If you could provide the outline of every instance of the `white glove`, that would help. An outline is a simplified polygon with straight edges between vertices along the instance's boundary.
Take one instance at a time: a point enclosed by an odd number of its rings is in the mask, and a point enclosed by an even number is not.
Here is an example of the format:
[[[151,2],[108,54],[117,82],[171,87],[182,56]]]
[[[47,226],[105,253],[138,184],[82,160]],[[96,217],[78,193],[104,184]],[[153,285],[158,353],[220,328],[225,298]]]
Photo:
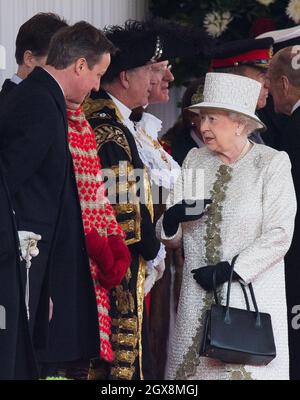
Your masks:
[[[39,251],[37,247],[37,242],[41,239],[41,235],[26,231],[18,231],[19,240],[22,259],[26,260],[27,257],[29,262],[33,257],[36,257],[39,253]]]
[[[156,281],[157,281],[162,278],[163,275],[165,270],[165,260],[163,260],[156,266],[155,267],[156,271],[157,269],[157,274]]]
[[[144,294],[145,296],[150,292],[156,281],[158,272],[155,268],[152,268],[146,272],[148,272],[148,274],[145,280],[144,285]]]

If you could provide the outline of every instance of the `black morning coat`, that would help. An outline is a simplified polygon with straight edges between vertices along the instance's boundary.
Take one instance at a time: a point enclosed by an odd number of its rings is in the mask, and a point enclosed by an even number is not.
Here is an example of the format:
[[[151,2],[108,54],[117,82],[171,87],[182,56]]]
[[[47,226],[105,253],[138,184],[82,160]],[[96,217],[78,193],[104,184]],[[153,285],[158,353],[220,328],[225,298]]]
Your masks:
[[[19,257],[19,246],[13,211],[7,186],[2,171],[2,166],[0,160],[0,266],[0,380],[17,379],[27,379],[36,378],[38,374],[29,331],[24,300],[24,293],[22,285]]]
[[[40,362],[62,362],[95,357],[99,354],[99,338],[96,300],[86,251],[80,206],[70,152],[68,148],[66,106],[62,90],[54,79],[43,69],[37,68],[7,96],[5,106],[0,111],[0,154],[15,213],[18,230],[27,230],[43,235],[39,245],[40,254],[32,260],[30,275],[30,330]],[[49,299],[50,295],[54,303],[53,318],[49,324]],[[4,280],[6,286],[16,283]],[[24,275],[25,267],[23,262],[21,268]]]
[[[5,105],[5,100],[7,96],[13,89],[17,87],[17,84],[13,82],[9,79],[6,79],[3,84],[2,88],[0,92],[0,108],[4,107]]]
[[[258,117],[266,124],[267,130],[262,133],[262,138],[265,144],[280,151],[283,150],[284,134],[285,128],[289,120],[289,116],[283,114],[275,113],[273,99],[271,95],[268,96],[267,102],[265,107],[257,111]]]
[[[298,210],[296,215],[294,235],[291,246],[285,258],[286,291],[288,311],[289,341],[290,359],[290,378],[300,380],[300,331],[299,316],[300,294],[300,213],[299,209],[300,199],[300,108],[297,108],[290,117],[287,118],[287,123],[285,127],[282,131],[281,145],[281,149],[287,152],[290,158],[292,166],[292,173],[296,194],[298,206]]]
[[[267,127],[267,131],[263,134],[263,138],[266,144],[280,151],[286,151],[290,158],[292,166],[292,173],[296,194],[298,207],[300,203],[300,108],[296,109],[291,116],[275,113],[272,96],[269,96],[266,107],[258,112],[259,116]],[[299,206],[295,221],[295,228],[291,246],[285,257],[285,272],[288,318],[289,340],[290,370],[290,378],[300,380],[300,321],[298,309],[300,304],[300,217]]]

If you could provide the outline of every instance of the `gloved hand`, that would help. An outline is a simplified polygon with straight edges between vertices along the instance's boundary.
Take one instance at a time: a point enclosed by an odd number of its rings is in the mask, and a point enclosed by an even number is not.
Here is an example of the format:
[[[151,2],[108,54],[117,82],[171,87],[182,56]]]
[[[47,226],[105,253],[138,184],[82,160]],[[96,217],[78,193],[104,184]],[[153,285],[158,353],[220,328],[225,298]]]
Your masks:
[[[207,291],[213,290],[213,274],[216,270],[216,284],[217,286],[229,280],[231,271],[231,265],[226,261],[222,261],[214,265],[210,265],[203,267],[198,268],[191,271],[194,275],[193,277],[200,286]],[[233,275],[233,280],[239,280],[239,276],[234,270]]]
[[[147,295],[151,290],[155,283],[157,279],[158,272],[157,269],[152,267],[149,271],[147,271],[148,273],[144,283],[144,296],[148,296]]]
[[[163,218],[163,227],[166,234],[169,237],[173,236],[177,232],[179,224],[182,222],[194,221],[200,219],[203,215],[206,205],[211,203],[211,199],[204,199],[200,200],[184,200],[174,205],[165,211]]]
[[[162,260],[155,268],[157,272],[157,274],[156,281],[160,280],[163,276],[165,269],[165,260]]]
[[[38,247],[37,246],[37,242],[42,239],[41,235],[33,233],[34,232],[24,231],[18,231],[19,240],[21,253],[23,259],[25,260],[28,255],[28,259],[25,261],[29,261],[34,257],[36,257],[39,253]]]
[[[98,268],[97,274],[100,284],[105,288],[109,290],[113,287],[118,286],[125,275],[129,266],[130,266],[131,258],[128,248],[124,240],[119,236],[100,236],[94,227],[85,237],[88,256],[97,264]]]
[[[113,275],[111,278],[111,282],[110,284],[112,288],[119,285],[126,274],[129,267],[130,269],[131,259],[131,255],[129,250],[124,240],[121,236],[113,235],[108,237],[108,242],[113,255],[114,256]]]
[[[86,247],[88,255],[99,267],[104,273],[110,271],[113,265],[114,261],[113,255],[109,246],[108,242],[108,238],[105,236],[100,236],[97,230],[94,228],[88,233],[87,233],[85,237],[86,241]]]

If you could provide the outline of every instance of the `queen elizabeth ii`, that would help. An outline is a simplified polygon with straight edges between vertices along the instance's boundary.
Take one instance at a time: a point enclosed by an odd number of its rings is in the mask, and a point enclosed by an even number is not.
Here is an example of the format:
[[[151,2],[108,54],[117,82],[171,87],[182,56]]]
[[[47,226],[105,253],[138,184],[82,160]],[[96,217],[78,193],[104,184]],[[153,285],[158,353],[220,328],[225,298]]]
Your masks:
[[[289,379],[288,337],[284,269],[284,257],[289,248],[292,239],[296,209],[296,201],[291,173],[291,164],[287,154],[248,140],[248,135],[255,129],[265,128],[263,124],[254,113],[260,90],[260,84],[252,79],[236,75],[219,73],[207,73],[205,82],[203,102],[191,106],[190,110],[200,114],[200,130],[206,147],[191,150],[184,161],[182,169],[182,180],[178,183],[183,189],[183,199],[189,188],[203,186],[204,199],[210,199],[211,203],[201,212],[197,211],[193,217],[186,212],[187,202],[178,202],[167,209],[157,225],[158,236],[168,246],[176,247],[183,241],[185,262],[175,330],[172,334],[166,372],[166,379],[219,379],[229,380],[242,379]],[[231,260],[238,254],[234,269],[237,281],[233,282],[231,289],[231,307],[245,308],[243,292],[238,281],[246,285],[252,282],[260,311],[271,314],[277,355],[273,361],[265,366],[229,364],[209,358],[198,356],[203,333],[205,314],[213,302],[212,287],[212,274],[216,270],[216,279],[220,294],[224,298],[231,268]],[[203,171],[204,183],[196,180],[201,174],[184,174],[186,170]],[[187,182],[185,176],[194,176]]]

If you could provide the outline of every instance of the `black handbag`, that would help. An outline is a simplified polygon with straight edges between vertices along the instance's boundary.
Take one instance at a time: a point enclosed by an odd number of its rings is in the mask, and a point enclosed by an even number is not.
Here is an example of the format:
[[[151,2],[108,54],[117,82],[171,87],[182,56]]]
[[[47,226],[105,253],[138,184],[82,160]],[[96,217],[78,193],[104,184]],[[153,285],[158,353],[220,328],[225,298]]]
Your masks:
[[[232,260],[232,269],[228,285],[226,306],[220,305],[219,302],[216,289],[216,277],[214,273],[214,293],[215,303],[207,313],[202,343],[200,349],[200,356],[208,357],[220,360],[226,363],[235,363],[247,365],[266,365],[272,361],[276,356],[276,350],[270,314],[259,312],[251,283],[248,285],[255,311],[250,310],[249,302],[245,286],[241,284],[246,303],[246,309],[238,309],[229,306],[230,300],[230,293],[234,266],[237,256]]]

